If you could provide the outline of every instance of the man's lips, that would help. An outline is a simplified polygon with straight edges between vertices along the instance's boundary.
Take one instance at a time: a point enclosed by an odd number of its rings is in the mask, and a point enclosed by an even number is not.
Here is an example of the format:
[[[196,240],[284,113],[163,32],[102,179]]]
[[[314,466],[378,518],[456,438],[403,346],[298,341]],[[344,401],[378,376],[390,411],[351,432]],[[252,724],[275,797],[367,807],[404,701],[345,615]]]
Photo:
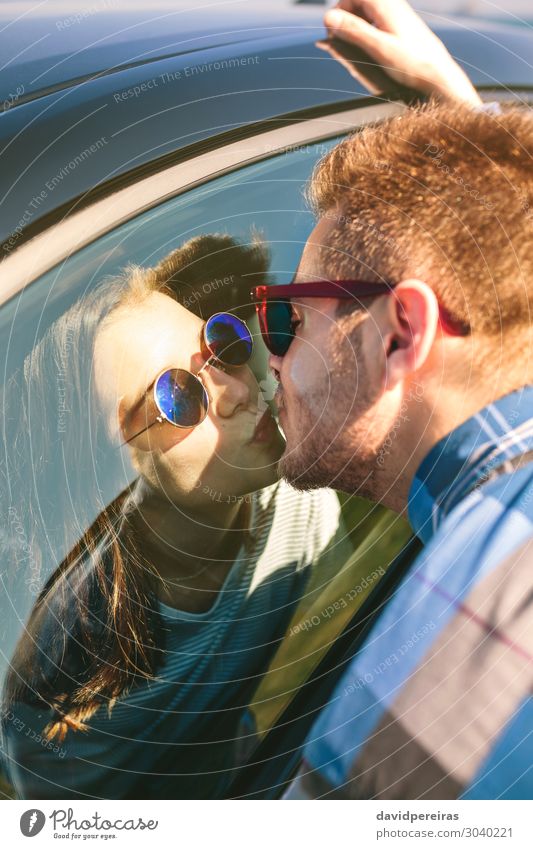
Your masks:
[[[267,409],[259,421],[250,442],[252,443],[269,442],[277,431],[277,426],[269,408]]]

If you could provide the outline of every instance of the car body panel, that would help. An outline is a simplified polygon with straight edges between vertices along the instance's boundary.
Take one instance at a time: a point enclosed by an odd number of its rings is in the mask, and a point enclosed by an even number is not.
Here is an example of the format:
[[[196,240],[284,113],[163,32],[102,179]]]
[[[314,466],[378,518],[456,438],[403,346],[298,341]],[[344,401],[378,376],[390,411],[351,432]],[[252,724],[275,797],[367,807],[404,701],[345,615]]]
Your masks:
[[[8,23],[3,32],[5,43],[3,67],[0,71],[0,93],[15,91],[20,84],[24,87],[23,99],[45,93],[56,87],[65,87],[73,81],[134,65],[227,45],[249,42],[264,37],[271,37],[319,24],[321,12],[316,7],[289,3],[285,0],[217,0],[199,0],[194,5],[176,0],[155,0],[135,5],[117,0],[96,0],[92,3],[55,1],[30,5],[35,8],[20,15],[25,3],[0,3],[0,29]]]

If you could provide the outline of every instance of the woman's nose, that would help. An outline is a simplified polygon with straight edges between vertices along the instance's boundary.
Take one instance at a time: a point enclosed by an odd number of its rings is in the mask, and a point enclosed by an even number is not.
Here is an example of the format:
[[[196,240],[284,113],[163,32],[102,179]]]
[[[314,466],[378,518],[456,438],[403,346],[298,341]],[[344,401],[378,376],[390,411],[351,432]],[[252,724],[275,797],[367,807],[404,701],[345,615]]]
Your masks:
[[[222,372],[215,368],[217,374],[215,379],[219,381],[220,390],[213,399],[216,413],[222,417],[228,418],[234,415],[237,411],[248,409],[251,403],[251,391],[250,386],[245,380],[248,370],[247,366],[242,366],[230,373]]]
[[[217,366],[216,361],[210,361],[202,370],[201,375],[209,395],[212,410],[217,415],[224,418],[229,418],[240,410],[249,408],[252,402],[251,389],[253,378],[247,366],[233,367]]]

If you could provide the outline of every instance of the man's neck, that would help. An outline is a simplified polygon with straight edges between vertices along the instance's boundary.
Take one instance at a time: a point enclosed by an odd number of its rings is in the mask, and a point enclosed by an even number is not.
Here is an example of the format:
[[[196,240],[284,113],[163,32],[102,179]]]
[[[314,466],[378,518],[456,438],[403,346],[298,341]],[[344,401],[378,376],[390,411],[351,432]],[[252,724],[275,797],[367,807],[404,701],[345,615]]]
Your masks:
[[[388,474],[391,484],[382,503],[402,515],[407,515],[408,499],[412,483],[423,460],[440,440],[452,433],[465,422],[488,405],[513,391],[514,387],[510,387],[505,391],[491,391],[491,387],[485,387],[485,391],[474,391],[469,383],[449,390],[442,384],[436,387],[429,386],[414,400],[410,401],[402,423],[400,435],[396,441],[394,459]]]

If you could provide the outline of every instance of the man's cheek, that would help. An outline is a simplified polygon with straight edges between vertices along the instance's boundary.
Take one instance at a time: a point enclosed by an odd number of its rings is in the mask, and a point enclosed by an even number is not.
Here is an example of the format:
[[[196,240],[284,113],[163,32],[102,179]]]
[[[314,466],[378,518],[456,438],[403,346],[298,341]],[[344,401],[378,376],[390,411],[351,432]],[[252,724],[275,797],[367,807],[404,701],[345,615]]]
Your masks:
[[[327,395],[328,390],[329,376],[326,361],[317,348],[308,342],[298,339],[292,343],[288,354],[285,359],[281,379],[283,389],[286,394],[301,398],[309,397],[309,393],[323,392]]]

